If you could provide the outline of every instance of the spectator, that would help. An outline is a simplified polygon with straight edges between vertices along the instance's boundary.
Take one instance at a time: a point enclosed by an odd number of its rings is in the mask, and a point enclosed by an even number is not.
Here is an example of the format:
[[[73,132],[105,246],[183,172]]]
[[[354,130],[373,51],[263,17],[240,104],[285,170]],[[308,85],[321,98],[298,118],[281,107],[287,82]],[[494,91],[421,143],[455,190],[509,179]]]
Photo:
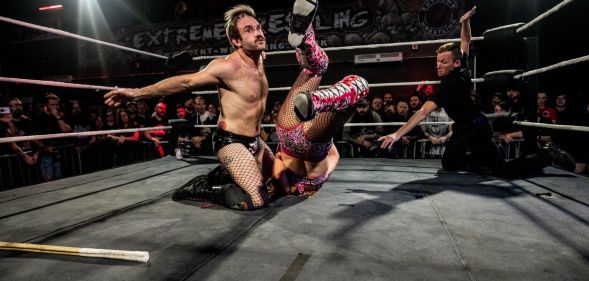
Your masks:
[[[261,132],[261,136],[264,141],[268,143],[269,142],[278,142],[278,137],[276,133],[276,128],[274,127],[263,127]],[[276,124],[277,116],[278,116],[277,112],[276,114],[265,113],[262,119],[262,124]]]
[[[93,125],[94,124],[96,119],[99,115],[98,112],[91,109],[88,114],[88,122],[90,130],[92,129]]]
[[[200,128],[197,135],[192,138],[192,142],[194,147],[198,150],[199,154],[205,154],[207,155],[212,154],[212,145],[211,136],[212,130],[209,128]],[[204,99],[198,99],[195,104],[196,116],[196,125],[214,125],[213,121],[210,117],[210,113],[207,109],[207,107]]]
[[[167,142],[166,134],[167,136],[166,129],[162,127],[168,126],[168,121],[166,116],[167,112],[167,105],[161,102],[156,104],[154,113],[148,122],[150,127],[161,127],[161,129],[147,131],[143,134],[146,138],[154,143],[155,149],[159,156],[162,157],[166,155],[171,154],[169,147],[162,144],[162,140]]]
[[[181,104],[178,104],[176,107],[176,118],[178,119],[182,119],[186,120],[187,112],[185,106]]]
[[[372,100],[371,105],[371,109],[372,111],[377,113],[382,119],[383,111],[384,113],[383,104],[383,100],[381,97],[377,96],[375,96]]]
[[[142,117],[139,117],[137,113],[137,103],[131,101],[126,104],[126,111],[130,118],[132,122],[133,123],[137,126],[138,126],[145,123],[145,119],[142,119]]]
[[[403,152],[407,150],[407,148],[413,145],[418,138],[422,135],[421,129],[418,125],[407,134],[402,137],[399,142],[396,142],[392,147],[392,148],[385,151],[384,154],[391,158],[396,158],[400,157]],[[396,112],[393,117],[392,122],[407,122],[412,114],[409,111],[409,103],[404,99],[402,99],[397,102],[396,107]],[[402,126],[398,125],[390,127],[387,131],[390,132],[394,132]]]
[[[551,124],[555,124],[557,117],[555,109],[547,105],[548,97],[547,92],[538,92],[537,94],[538,122],[543,123]],[[542,144],[549,142],[552,140],[550,133],[546,130],[540,129],[538,131],[538,141]]]
[[[16,136],[21,136],[34,134],[34,130],[35,130],[33,122],[31,118],[23,112],[23,104],[19,98],[15,97],[10,100],[8,104],[10,108],[12,115],[12,122],[16,128]],[[37,140],[34,140],[30,142],[22,142],[21,147],[26,150],[32,150],[31,142],[37,147],[35,148],[41,149],[45,147],[41,141]]]
[[[410,106],[410,115],[412,115],[420,109],[422,105],[422,100],[419,94],[417,93],[413,93],[410,97],[409,108]]]
[[[107,135],[95,135],[90,137],[89,145],[83,150],[83,154],[85,161],[84,170],[89,171],[94,171],[109,168],[113,166],[113,156],[115,153],[115,147],[107,139]],[[97,131],[105,130],[105,122],[103,116],[98,115],[91,125],[90,130]]]
[[[426,146],[424,147],[422,152],[428,153],[434,156],[442,156],[444,152],[445,148],[445,144],[451,137],[453,133],[450,124],[431,124],[429,125],[420,125],[423,132],[423,135],[428,142]],[[424,119],[425,122],[451,122],[452,120],[447,114],[443,108],[439,108],[431,112],[429,116]]]
[[[587,133],[564,130],[555,130],[552,135],[555,143],[556,143],[568,152],[570,152],[575,160],[576,164],[575,172],[580,173],[584,172],[583,165],[586,165],[588,150],[586,146],[589,140],[587,138]],[[575,112],[568,104],[567,99],[567,95],[563,93],[556,95],[555,106],[557,118],[556,123],[562,125],[575,125],[588,126],[589,122],[583,123],[583,119],[584,115],[583,112]]]
[[[68,113],[65,116],[66,123],[69,124],[74,132],[84,132],[89,130],[90,126],[86,113],[82,112],[82,108],[79,100],[70,100],[70,104]]]
[[[273,109],[271,111],[272,115],[274,113],[278,113],[280,110],[282,104],[281,101],[278,100],[274,102]]]
[[[196,101],[195,106],[197,117],[196,124],[199,125],[211,124],[212,118],[211,119],[211,114],[207,109],[207,105],[205,100],[203,99],[199,99],[201,100]]]
[[[137,104],[137,113],[134,120],[136,124],[140,127],[145,127],[150,125],[147,124],[149,119],[150,114],[149,111],[149,107],[146,103],[142,101],[138,101]]]
[[[497,92],[492,95],[489,105],[489,107],[486,111],[487,113],[491,113],[495,112],[495,107],[500,104],[504,102],[506,102],[504,93]]]
[[[391,93],[385,93],[383,96],[383,104],[387,103],[392,104],[394,101],[394,95]]]
[[[63,114],[60,110],[60,100],[58,96],[52,93],[48,93],[45,97],[43,112],[35,121],[37,128],[37,133],[43,134],[68,133],[72,131],[70,126],[63,120]],[[58,146],[65,144],[64,139],[45,140],[47,146],[52,148],[43,151],[40,155],[39,164],[40,162],[41,176],[44,181],[48,181],[58,179],[62,177],[61,160],[60,154],[57,150]]]
[[[211,119],[211,123],[214,124],[216,124],[219,118],[219,113],[217,104],[213,103],[209,103],[211,104],[208,104],[207,109],[209,113],[209,118]]]
[[[184,105],[186,112],[186,117],[185,119],[187,120],[189,124],[194,125],[196,124],[196,118],[195,103],[193,98],[189,98],[185,100]]]
[[[550,123],[555,124],[557,119],[557,115],[555,109],[547,105],[548,97],[547,93],[545,92],[538,92],[537,95],[538,117],[538,121],[544,123]]]
[[[362,156],[365,157],[378,156],[378,144],[376,141],[382,134],[383,130],[381,125],[376,126],[363,126],[345,127],[343,132],[345,140],[353,145],[355,150],[359,150]],[[372,111],[367,100],[363,99],[356,104],[356,110],[347,122],[350,123],[382,123],[382,120],[376,112]]]
[[[114,148],[115,153],[116,163],[120,165],[128,164],[134,161],[134,155],[137,151],[137,143],[139,139],[140,134],[137,130],[137,132],[124,133],[110,134],[107,135],[107,139],[111,140],[114,145],[115,149]],[[125,110],[118,111],[118,122],[119,126],[118,129],[125,129],[136,128],[135,124]]]
[[[36,165],[38,157],[38,153],[36,152],[30,155],[27,154],[23,148],[21,143],[11,142],[9,143],[0,145],[2,148],[0,151],[0,155],[6,155],[15,154],[19,156],[26,164],[31,165]],[[0,137],[14,137],[19,136],[19,131],[16,127],[13,122],[13,114],[11,111],[10,107],[2,107],[0,110]]]
[[[90,128],[91,131],[98,131],[105,130],[105,125],[104,120],[102,116],[98,115],[95,119],[93,123]],[[106,135],[93,135],[90,140],[90,144],[98,143],[99,142],[105,139],[106,139]]]
[[[495,139],[503,140],[509,144],[514,139],[521,139],[523,135],[521,131],[517,129],[513,123],[513,119],[509,116],[498,116],[492,121],[492,125],[495,137]],[[494,113],[499,114],[503,114],[508,115],[510,112],[509,104],[507,102],[503,102],[494,106]]]
[[[384,111],[382,116],[381,117],[382,121],[385,123],[391,122],[395,122],[395,115],[396,111],[395,108],[395,104],[391,102],[384,102]],[[395,131],[395,126],[388,125],[384,125],[386,126],[383,126],[383,133],[385,134],[389,134]]]
[[[518,86],[513,85],[509,85],[509,86],[506,91],[507,101],[512,114],[513,113],[522,114],[524,109],[522,100],[521,99],[521,93]]]
[[[190,132],[194,130],[193,124],[187,122],[187,112],[184,104],[176,104],[176,120],[185,120],[184,123],[180,122],[173,125],[172,120],[169,120],[170,125],[172,125],[172,128],[169,133],[170,146],[175,148],[174,153],[177,160],[183,159],[185,155],[190,155],[190,147],[189,143],[190,137]]]
[[[105,113],[105,117],[104,128],[106,130],[114,130],[118,128],[117,122],[114,109],[107,109]]]

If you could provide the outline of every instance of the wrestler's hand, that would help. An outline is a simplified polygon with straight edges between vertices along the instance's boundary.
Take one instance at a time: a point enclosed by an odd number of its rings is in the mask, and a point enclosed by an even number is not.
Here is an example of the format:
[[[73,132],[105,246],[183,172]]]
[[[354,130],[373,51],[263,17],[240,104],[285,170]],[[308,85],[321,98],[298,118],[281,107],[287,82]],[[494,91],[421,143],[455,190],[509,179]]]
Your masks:
[[[23,160],[24,160],[26,164],[31,165],[32,165],[36,164],[36,159],[34,159],[30,156],[26,154],[23,156]]]
[[[135,99],[137,95],[138,91],[137,89],[121,88],[122,89],[117,89],[110,92],[104,95],[105,100],[105,104],[109,106],[118,106],[127,101],[131,101]]]
[[[385,148],[390,148],[395,142],[399,140],[399,137],[398,137],[396,132],[391,134],[383,136],[378,139],[379,142],[382,141],[382,143],[380,147],[384,149]]]
[[[476,6],[474,6],[471,10],[467,11],[460,19],[459,22],[462,23],[466,21],[470,20],[470,18],[474,15],[476,10]]]

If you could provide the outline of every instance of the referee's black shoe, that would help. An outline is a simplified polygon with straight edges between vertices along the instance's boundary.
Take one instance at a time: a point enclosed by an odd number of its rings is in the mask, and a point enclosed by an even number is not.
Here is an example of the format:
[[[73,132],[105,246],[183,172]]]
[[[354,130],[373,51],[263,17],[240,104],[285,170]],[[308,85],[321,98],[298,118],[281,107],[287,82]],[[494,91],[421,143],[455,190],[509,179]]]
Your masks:
[[[574,158],[567,152],[552,142],[547,142],[541,149],[548,155],[552,162],[552,164],[561,168],[568,171],[574,171],[576,164]]]

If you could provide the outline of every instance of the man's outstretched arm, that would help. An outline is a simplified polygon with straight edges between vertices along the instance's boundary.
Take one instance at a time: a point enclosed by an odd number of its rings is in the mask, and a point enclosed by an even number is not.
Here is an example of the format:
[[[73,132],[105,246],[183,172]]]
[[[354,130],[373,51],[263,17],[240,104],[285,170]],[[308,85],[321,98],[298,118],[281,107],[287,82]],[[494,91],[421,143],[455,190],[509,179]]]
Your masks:
[[[471,10],[467,11],[460,19],[461,27],[461,44],[460,46],[462,51],[467,55],[469,54],[469,45],[471,41],[471,37],[470,18],[474,15],[476,10],[476,6],[474,6]]]
[[[203,86],[219,84],[223,78],[224,73],[232,73],[231,65],[223,60],[218,59],[213,61],[204,69],[196,73],[176,76],[165,79],[155,84],[137,89],[121,88],[105,94],[105,104],[112,106],[116,106],[128,100],[135,100],[145,98],[163,96],[187,91],[191,89]]]

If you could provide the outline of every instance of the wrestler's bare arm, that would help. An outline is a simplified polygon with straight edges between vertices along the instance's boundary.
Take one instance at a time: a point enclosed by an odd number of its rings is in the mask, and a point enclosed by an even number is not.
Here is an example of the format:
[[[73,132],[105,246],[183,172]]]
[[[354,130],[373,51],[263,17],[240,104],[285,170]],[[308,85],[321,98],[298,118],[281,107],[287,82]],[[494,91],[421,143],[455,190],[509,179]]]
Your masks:
[[[105,95],[105,103],[110,106],[117,105],[126,100],[135,100],[143,98],[162,96],[184,92],[198,87],[210,85],[216,85],[225,79],[228,74],[232,73],[233,69],[232,65],[223,59],[215,59],[204,69],[196,73],[176,76],[165,79],[155,84],[138,89],[121,88],[110,92]]]
[[[339,153],[334,143],[333,145],[333,142],[328,153],[327,158],[328,167],[327,171],[328,177],[334,171],[339,161],[340,157]]]
[[[286,166],[282,159],[282,155],[280,151],[275,152],[275,159],[273,167],[272,177],[280,183],[282,187],[286,186],[290,187],[290,183],[288,181],[285,174]]]
[[[462,52],[466,54],[467,56],[469,53],[469,46],[471,39],[471,35],[470,20],[475,13],[476,9],[475,5],[471,10],[467,11],[460,19],[461,27],[461,45],[460,45]]]

